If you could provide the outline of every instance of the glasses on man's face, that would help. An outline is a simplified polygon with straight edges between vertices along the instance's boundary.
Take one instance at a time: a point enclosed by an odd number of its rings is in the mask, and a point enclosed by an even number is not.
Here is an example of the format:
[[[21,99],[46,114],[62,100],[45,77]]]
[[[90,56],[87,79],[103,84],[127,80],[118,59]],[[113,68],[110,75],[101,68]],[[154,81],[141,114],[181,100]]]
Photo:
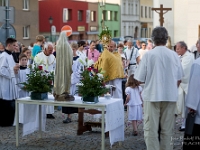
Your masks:
[[[145,46],[147,45],[143,45],[141,46]]]

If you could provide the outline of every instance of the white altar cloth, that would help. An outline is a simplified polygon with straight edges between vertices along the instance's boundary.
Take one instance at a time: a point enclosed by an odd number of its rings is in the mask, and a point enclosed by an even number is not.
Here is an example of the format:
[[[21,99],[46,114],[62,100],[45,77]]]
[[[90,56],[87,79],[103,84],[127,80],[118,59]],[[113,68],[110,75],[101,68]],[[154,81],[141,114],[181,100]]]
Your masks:
[[[102,150],[106,149],[105,148],[105,137],[104,132],[105,132],[109,131],[110,141],[111,147],[114,142],[120,141],[124,141],[124,113],[123,100],[121,99],[109,99],[109,100],[102,97],[99,98],[99,102],[95,104],[87,104],[82,102],[81,97],[75,97],[75,101],[65,102],[67,101],[54,101],[53,102],[54,98],[52,95],[48,95],[48,100],[30,100],[30,97],[21,98],[16,100],[16,146],[18,146],[19,142],[19,132],[18,134],[19,128],[18,124],[19,122],[19,104],[24,103],[24,104],[39,105],[39,116],[39,131],[43,130],[42,129],[42,123],[44,118],[42,116],[41,105],[63,106],[68,107],[75,107],[92,109],[96,109],[100,108],[102,112],[102,121],[101,119],[102,127]],[[104,127],[104,116],[105,114],[105,130]],[[106,114],[103,113],[106,111]],[[46,123],[46,118],[45,121]]]

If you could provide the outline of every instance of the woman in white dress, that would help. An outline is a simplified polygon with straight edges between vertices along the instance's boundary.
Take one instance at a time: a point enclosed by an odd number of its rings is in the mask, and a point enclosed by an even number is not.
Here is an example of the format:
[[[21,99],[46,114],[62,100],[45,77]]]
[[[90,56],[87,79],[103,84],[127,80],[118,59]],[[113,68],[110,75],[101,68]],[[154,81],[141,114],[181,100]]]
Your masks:
[[[128,83],[127,81],[125,92],[127,96],[126,98],[125,105],[129,106],[128,107],[128,120],[131,121],[132,121],[133,131],[133,135],[136,136],[137,136],[138,132],[137,131],[137,121],[143,120],[142,119],[142,102],[141,95],[142,87],[139,86],[139,82],[138,81],[134,79],[134,75],[131,75],[128,79]]]

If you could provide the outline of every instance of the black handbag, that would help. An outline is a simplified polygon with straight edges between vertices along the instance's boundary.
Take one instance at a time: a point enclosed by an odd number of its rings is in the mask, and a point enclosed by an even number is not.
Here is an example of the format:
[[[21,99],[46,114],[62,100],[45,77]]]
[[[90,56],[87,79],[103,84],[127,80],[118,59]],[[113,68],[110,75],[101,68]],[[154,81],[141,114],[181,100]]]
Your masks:
[[[185,134],[190,135],[192,135],[193,131],[194,124],[195,120],[196,113],[194,112],[189,112],[187,116],[186,121]]]

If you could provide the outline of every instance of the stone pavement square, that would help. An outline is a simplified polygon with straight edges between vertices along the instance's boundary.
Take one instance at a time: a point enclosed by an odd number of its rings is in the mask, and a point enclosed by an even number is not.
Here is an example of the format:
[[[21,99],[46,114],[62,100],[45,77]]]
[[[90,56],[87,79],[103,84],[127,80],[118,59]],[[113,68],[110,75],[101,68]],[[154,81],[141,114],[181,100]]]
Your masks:
[[[39,137],[38,131],[29,135],[22,137],[22,126],[20,123],[20,130],[19,147],[15,147],[15,127],[0,127],[0,150],[101,150],[101,128],[93,128],[93,132],[87,132],[80,136],[76,136],[77,128],[77,121],[78,115],[73,113],[72,118],[72,122],[68,124],[63,124],[62,122],[65,118],[64,114],[60,111],[56,111],[53,115],[57,118],[52,120],[47,119],[46,126],[46,132],[43,132],[41,140],[37,137]],[[112,146],[112,150],[145,150],[146,148],[143,136],[143,128],[142,121],[138,128],[139,134],[138,136],[132,136],[132,128],[131,124],[127,120],[127,113],[125,113],[125,140],[120,147],[118,143],[116,143]],[[181,123],[181,119],[179,117],[176,122],[176,127],[174,133],[174,150],[181,150],[182,144],[183,132],[179,132],[178,129]],[[110,150],[111,149],[110,145],[109,138],[105,139],[106,150]],[[85,114],[85,120],[90,121],[94,120],[92,115]]]

